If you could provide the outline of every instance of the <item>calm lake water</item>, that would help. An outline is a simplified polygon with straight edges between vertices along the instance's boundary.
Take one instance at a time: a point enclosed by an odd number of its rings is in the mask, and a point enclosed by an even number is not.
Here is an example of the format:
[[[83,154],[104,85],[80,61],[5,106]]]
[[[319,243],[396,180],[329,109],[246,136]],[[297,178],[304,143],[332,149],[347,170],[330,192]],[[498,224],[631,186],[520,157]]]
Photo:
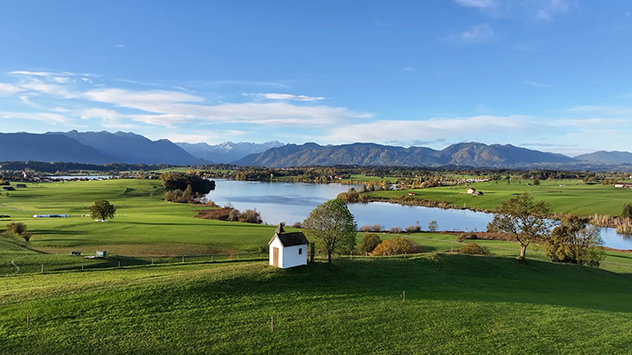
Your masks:
[[[296,222],[302,222],[317,205],[334,198],[341,192],[345,192],[349,189],[350,185],[333,184],[274,183],[216,180],[216,189],[208,194],[207,198],[222,206],[229,204],[241,211],[248,209],[255,209],[260,212],[265,224],[277,224],[281,222],[291,225]],[[395,226],[402,228],[419,223],[422,229],[427,229],[429,221],[436,221],[438,225],[438,230],[457,231],[485,231],[487,224],[494,218],[492,214],[462,210],[431,208],[416,206],[404,206],[393,204],[376,202],[367,204],[350,204],[349,209],[354,215],[359,226],[379,224],[389,229]],[[618,235],[613,229],[601,228],[601,236],[607,247],[622,249],[632,249],[632,239]]]

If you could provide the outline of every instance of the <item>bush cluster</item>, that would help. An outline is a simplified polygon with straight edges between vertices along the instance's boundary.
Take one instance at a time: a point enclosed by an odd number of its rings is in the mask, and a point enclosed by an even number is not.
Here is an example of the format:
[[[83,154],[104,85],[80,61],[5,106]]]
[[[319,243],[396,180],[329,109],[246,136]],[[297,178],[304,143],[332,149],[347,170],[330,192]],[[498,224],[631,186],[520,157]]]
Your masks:
[[[186,189],[183,191],[179,189],[172,190],[164,192],[164,200],[169,202],[184,203],[194,203],[203,196],[199,192],[194,192],[189,184]]]
[[[198,215],[195,217],[199,218],[212,219],[226,221],[233,221],[249,223],[259,224],[263,223],[259,212],[250,209],[243,212],[243,213],[238,210],[231,207],[224,207],[219,209],[207,210],[198,211]]]
[[[459,252],[462,254],[479,255],[492,255],[492,254],[488,248],[484,247],[472,242],[470,242],[461,248]]]
[[[32,235],[30,232],[26,230],[26,224],[25,224],[21,222],[13,222],[6,225],[7,232],[16,236],[18,236],[22,238],[28,243]]]
[[[373,251],[382,241],[380,237],[376,234],[371,233],[367,234],[363,237],[360,247],[360,250],[363,254],[367,254],[373,252]]]
[[[375,248],[371,253],[371,255],[378,256],[396,255],[407,254],[421,253],[425,251],[423,247],[418,245],[412,241],[401,237],[397,237],[391,239],[385,240],[378,244]]]

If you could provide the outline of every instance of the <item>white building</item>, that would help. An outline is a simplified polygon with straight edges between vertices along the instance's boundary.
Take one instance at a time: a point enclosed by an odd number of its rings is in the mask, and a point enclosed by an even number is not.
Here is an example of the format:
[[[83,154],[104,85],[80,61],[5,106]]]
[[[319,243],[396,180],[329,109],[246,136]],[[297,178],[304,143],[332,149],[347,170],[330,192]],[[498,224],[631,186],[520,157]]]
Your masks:
[[[269,265],[276,266],[282,268],[288,268],[307,264],[308,240],[302,232],[298,232],[286,233],[280,223],[275,232],[275,234],[269,242]]]

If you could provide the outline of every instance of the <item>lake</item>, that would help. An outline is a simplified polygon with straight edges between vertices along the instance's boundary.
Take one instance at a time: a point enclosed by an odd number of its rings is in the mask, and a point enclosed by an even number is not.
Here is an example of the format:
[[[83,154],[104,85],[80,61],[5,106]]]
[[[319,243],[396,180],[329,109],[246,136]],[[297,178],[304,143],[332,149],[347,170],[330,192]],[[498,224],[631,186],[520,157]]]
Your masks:
[[[323,184],[250,182],[242,181],[216,180],[216,189],[208,194],[206,197],[222,207],[229,204],[241,211],[248,209],[255,209],[260,213],[264,223],[276,225],[281,222],[291,225],[296,222],[302,222],[317,205],[334,198],[341,192],[345,192],[352,186],[340,184]],[[381,224],[386,230],[396,226],[402,228],[419,223],[422,229],[427,229],[429,221],[436,221],[438,225],[438,230],[455,231],[485,231],[487,224],[493,219],[493,214],[464,210],[431,208],[419,206],[407,206],[378,202],[366,204],[350,204],[349,209],[355,216],[358,226]],[[601,228],[601,235],[606,247],[619,249],[632,249],[632,239],[618,235],[613,229]]]

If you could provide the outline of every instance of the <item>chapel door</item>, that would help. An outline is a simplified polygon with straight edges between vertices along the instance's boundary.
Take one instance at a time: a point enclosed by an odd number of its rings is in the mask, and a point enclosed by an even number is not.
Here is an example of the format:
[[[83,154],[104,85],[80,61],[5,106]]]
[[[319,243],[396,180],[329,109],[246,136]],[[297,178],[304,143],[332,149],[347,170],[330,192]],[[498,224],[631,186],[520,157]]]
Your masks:
[[[277,247],[273,247],[273,266],[279,267],[279,249]]]

